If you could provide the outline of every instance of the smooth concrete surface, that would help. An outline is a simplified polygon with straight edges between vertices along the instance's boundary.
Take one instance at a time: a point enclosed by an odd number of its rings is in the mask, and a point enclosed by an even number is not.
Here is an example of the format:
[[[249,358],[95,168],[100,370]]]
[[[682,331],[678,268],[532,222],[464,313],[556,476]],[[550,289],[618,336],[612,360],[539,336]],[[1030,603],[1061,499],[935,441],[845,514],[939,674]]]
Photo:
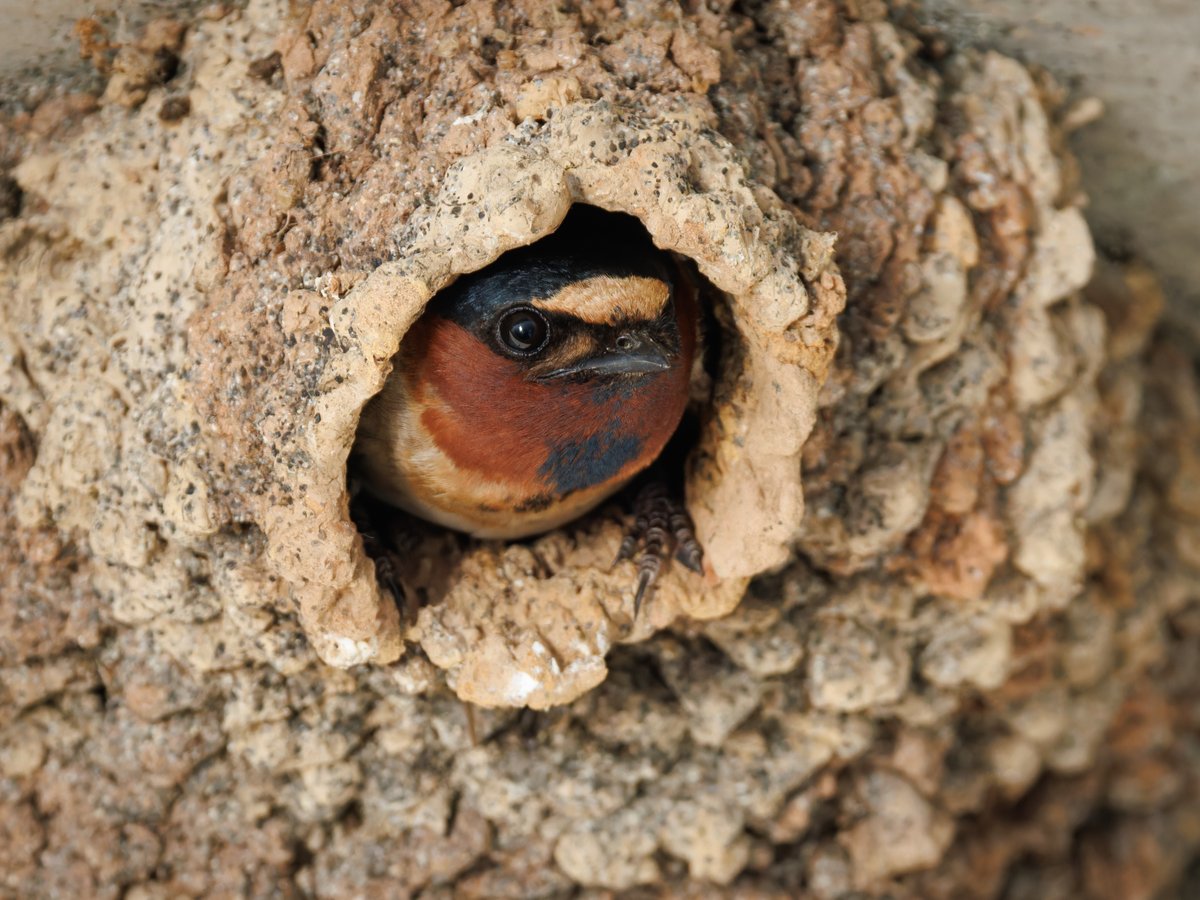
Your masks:
[[[45,64],[57,69],[70,61],[70,52],[78,47],[72,36],[73,25],[78,19],[91,13],[97,4],[81,0],[0,0],[0,19],[4,24],[0,29],[0,78],[7,80],[22,73],[35,74]]]

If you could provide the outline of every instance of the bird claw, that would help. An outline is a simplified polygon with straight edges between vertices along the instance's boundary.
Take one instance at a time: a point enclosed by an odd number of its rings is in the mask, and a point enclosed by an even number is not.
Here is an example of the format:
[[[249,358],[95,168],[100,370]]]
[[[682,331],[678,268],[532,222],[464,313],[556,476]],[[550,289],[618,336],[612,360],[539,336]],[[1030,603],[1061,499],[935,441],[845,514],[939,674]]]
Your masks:
[[[396,569],[395,558],[392,548],[376,527],[375,515],[362,502],[352,505],[352,517],[356,523],[363,541],[364,550],[374,565],[377,584],[392,598],[403,617],[413,621],[419,611],[419,605],[403,584]]]
[[[703,574],[703,551],[693,537],[690,541],[692,546],[681,545],[677,550],[674,558],[691,571],[697,574]]]
[[[703,569],[703,550],[695,537],[692,522],[680,499],[672,496],[661,481],[653,480],[646,483],[638,493],[634,506],[635,518],[629,533],[623,538],[614,563],[636,559],[638,574],[634,599],[634,622],[638,619],[642,606],[652,595],[664,562],[671,558],[672,549],[674,558],[691,571],[701,574]]]
[[[675,559],[687,568],[697,574],[703,574],[703,550],[695,536],[693,523],[685,508],[681,504],[672,511],[669,524],[675,541]]]
[[[404,608],[408,605],[406,595],[398,579],[392,559],[386,550],[380,550],[377,555],[368,549],[368,554],[374,562],[377,583],[391,595],[400,608]],[[365,538],[364,543],[370,546],[370,540]]]
[[[613,563],[614,567],[621,562],[632,558],[637,547],[638,540],[636,535],[631,533],[626,535],[623,539]]]

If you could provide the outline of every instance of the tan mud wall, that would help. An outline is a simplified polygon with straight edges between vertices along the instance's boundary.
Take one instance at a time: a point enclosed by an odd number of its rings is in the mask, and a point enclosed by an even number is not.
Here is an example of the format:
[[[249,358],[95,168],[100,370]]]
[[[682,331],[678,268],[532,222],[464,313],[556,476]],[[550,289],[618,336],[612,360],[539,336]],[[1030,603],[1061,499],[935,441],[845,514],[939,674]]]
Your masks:
[[[333,2],[296,12],[274,2],[152,28],[120,53],[102,99],[60,98],[5,123],[1,151],[21,203],[1,224],[0,505],[0,872],[15,895],[565,896],[581,888],[643,895],[746,896],[1147,896],[1174,883],[1196,847],[1200,409],[1191,361],[1168,342],[1149,344],[1163,296],[1145,268],[1095,266],[1056,88],[1001,55],[942,54],[887,22],[883,5],[826,2],[795,10],[586,5],[576,14],[538,3],[351,9]],[[723,344],[712,410],[689,466],[689,497],[715,562],[705,583],[671,582],[638,631],[623,628],[629,580],[608,571],[624,511],[617,507],[526,546],[481,545],[430,532],[411,548],[404,576],[420,614],[387,604],[346,509],[344,464],[357,410],[380,382],[407,322],[446,279],[545,232],[579,198],[638,213],[659,242],[691,257],[719,291]],[[520,697],[504,690],[518,671],[541,687]],[[182,61],[170,78],[157,62],[166,48]]]
[[[1200,91],[1200,54],[1195,50],[1200,28],[1200,5],[1187,0],[925,0],[902,5],[921,22],[946,31],[953,45],[996,49],[1047,68],[1081,97],[1096,97],[1106,110],[1073,145],[1083,164],[1083,184],[1089,195],[1087,218],[1104,247],[1114,253],[1132,253],[1151,261],[1164,280],[1174,320],[1200,346],[1200,273],[1195,237],[1200,231],[1200,166],[1194,149],[1200,145]],[[203,7],[199,0],[148,3],[129,0],[97,4],[66,0],[0,0],[5,26],[0,32],[0,88],[16,96],[36,92],[36,85],[78,77],[80,63],[72,26],[80,15],[99,13],[123,41],[132,38],[147,19],[166,11]]]
[[[1102,101],[1106,114],[1080,134],[1074,145],[1083,165],[1083,184],[1089,195],[1087,216],[1102,245],[1118,253],[1134,253],[1152,262],[1165,280],[1174,322],[1189,333],[1194,345],[1200,345],[1200,255],[1196,251],[1200,225],[1200,91],[1200,5],[1190,0],[926,0],[914,9],[918,16],[948,30],[955,43],[997,48],[1045,67],[1075,88],[1079,96],[1093,96]]]

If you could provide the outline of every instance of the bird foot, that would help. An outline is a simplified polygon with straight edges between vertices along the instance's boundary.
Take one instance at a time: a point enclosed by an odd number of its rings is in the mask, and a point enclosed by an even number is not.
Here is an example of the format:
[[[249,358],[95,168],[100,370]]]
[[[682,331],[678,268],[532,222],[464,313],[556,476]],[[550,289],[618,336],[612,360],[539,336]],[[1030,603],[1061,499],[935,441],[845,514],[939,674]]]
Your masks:
[[[374,563],[377,584],[393,599],[404,618],[414,622],[420,608],[415,598],[405,587],[398,574],[396,558],[391,541],[387,540],[377,521],[378,512],[370,508],[369,503],[360,501],[352,503],[351,513],[362,538],[365,552]]]
[[[703,550],[695,536],[693,523],[680,497],[673,495],[661,481],[651,480],[640,489],[634,503],[634,520],[631,528],[622,541],[614,565],[625,560],[636,560],[638,575],[634,600],[634,622],[638,617],[643,603],[651,596],[664,563],[668,561],[672,550],[676,560],[693,572],[703,573]]]

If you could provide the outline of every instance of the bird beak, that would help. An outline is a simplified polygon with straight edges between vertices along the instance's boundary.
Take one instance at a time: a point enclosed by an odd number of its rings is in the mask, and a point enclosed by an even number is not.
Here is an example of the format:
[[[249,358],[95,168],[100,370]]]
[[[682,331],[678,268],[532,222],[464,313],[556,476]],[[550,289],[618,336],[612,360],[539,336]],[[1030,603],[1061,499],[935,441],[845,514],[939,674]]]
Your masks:
[[[539,380],[548,380],[578,375],[590,376],[613,375],[634,375],[655,374],[671,368],[672,359],[668,351],[651,338],[639,334],[625,333],[618,338],[615,346],[598,355],[581,360],[566,367],[554,370],[540,377]]]

